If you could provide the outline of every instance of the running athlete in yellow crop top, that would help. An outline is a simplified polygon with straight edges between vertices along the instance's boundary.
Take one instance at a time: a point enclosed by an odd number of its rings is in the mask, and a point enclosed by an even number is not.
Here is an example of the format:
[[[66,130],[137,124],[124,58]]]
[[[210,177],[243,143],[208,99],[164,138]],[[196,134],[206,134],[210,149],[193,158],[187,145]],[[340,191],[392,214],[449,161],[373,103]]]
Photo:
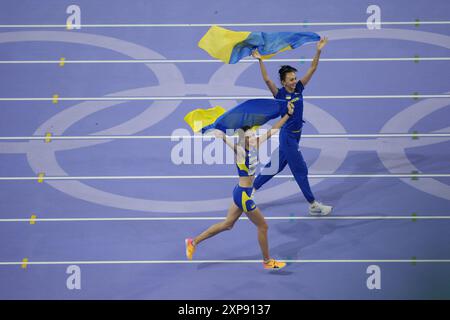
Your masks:
[[[284,262],[279,262],[274,259],[270,258],[267,236],[267,231],[268,227],[263,215],[252,199],[253,182],[257,164],[257,150],[260,145],[273,135],[272,134],[284,125],[294,111],[294,104],[289,102],[288,105],[288,112],[269,130],[264,134],[257,138],[254,130],[249,128],[243,128],[238,131],[239,135],[239,139],[237,144],[227,137],[222,131],[216,130],[216,137],[223,139],[225,143],[234,150],[236,157],[236,165],[238,169],[239,182],[234,189],[233,194],[233,202],[224,221],[213,225],[198,236],[194,238],[187,238],[185,241],[187,258],[191,261],[197,245],[204,240],[226,230],[230,230],[244,211],[249,219],[256,225],[258,234],[258,240],[263,256],[263,267],[266,269],[282,269],[287,264]]]

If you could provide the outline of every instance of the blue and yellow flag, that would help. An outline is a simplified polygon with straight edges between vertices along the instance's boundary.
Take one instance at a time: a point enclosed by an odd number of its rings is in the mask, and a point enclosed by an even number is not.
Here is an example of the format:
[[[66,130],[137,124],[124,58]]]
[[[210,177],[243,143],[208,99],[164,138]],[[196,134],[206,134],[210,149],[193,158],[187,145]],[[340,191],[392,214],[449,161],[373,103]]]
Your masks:
[[[184,118],[185,122],[189,125],[194,132],[199,132],[202,128],[207,126],[215,122],[220,116],[226,112],[226,110],[219,106],[207,109],[196,109],[188,113]]]
[[[270,120],[283,115],[287,112],[287,100],[269,99],[251,99],[244,102],[229,110],[222,114],[214,108],[208,109],[197,109],[190,112],[186,115],[184,119],[193,130],[195,132],[200,132],[205,133],[207,130],[216,129],[220,130],[226,133],[227,130],[236,130],[245,127],[253,127],[262,125]],[[216,118],[212,120],[215,116]]]
[[[319,41],[321,37],[317,34],[312,32],[239,32],[233,31],[217,26],[212,26],[202,38],[197,45],[207,52],[211,56],[220,60],[225,63],[232,64],[236,63],[243,58],[250,55],[253,50],[257,49],[263,58],[269,58],[277,53],[296,48],[308,42]]]

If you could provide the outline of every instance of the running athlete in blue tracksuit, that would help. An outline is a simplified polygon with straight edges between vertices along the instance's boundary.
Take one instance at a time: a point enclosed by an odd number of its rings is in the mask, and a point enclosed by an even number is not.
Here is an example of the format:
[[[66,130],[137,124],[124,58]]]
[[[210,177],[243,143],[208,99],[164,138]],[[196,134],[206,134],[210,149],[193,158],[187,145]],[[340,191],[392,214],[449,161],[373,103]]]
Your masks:
[[[297,80],[296,75],[297,70],[289,66],[282,66],[279,71],[282,88],[278,88],[269,78],[261,57],[256,49],[252,54],[253,57],[259,60],[260,67],[263,78],[266,84],[276,99],[281,99],[293,102],[295,107],[293,116],[289,118],[280,130],[279,139],[279,148],[272,155],[272,159],[254,181],[254,189],[258,190],[263,185],[273,177],[284,169],[288,164],[296,181],[305,197],[310,204],[309,210],[311,215],[328,215],[333,208],[316,201],[309,184],[308,177],[308,168],[299,149],[299,144],[303,122],[303,98],[302,93],[304,88],[311,78],[317,68],[321,51],[328,41],[328,38],[322,38],[317,45],[317,51],[311,66],[306,74],[301,80]],[[276,171],[271,167],[273,162],[278,163]]]

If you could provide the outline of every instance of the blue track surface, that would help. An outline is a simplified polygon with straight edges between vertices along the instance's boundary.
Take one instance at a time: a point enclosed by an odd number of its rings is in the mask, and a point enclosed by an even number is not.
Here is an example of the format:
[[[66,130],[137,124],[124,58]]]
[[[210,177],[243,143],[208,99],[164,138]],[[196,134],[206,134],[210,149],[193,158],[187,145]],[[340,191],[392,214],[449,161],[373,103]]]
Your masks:
[[[342,178],[310,179],[316,198],[335,207],[331,217],[346,219],[307,219],[308,205],[295,182],[288,178],[275,178],[257,192],[255,201],[268,219],[271,255],[282,260],[295,260],[280,272],[268,272],[256,261],[261,259],[254,226],[247,220],[239,221],[232,230],[213,237],[199,246],[193,263],[185,263],[184,238],[195,236],[217,220],[181,220],[188,217],[223,218],[231,202],[231,194],[237,179],[155,179],[43,181],[0,181],[0,299],[450,299],[450,178]],[[399,58],[450,57],[450,24],[416,25],[383,25],[380,30],[368,30],[366,26],[272,26],[228,27],[238,31],[312,31],[331,38],[322,55],[318,70],[305,90],[305,134],[450,133],[450,98],[322,98],[326,96],[449,95],[450,61],[324,61],[335,58]],[[52,98],[56,93],[62,98],[225,96],[229,97],[270,95],[255,63],[224,64],[215,62],[177,63],[84,63],[78,64],[0,63],[0,98]],[[167,139],[105,140],[0,140],[0,177],[35,177],[42,172],[47,176],[180,176],[235,175],[234,164],[173,164],[170,154],[180,142]],[[218,105],[229,109],[241,100],[103,101],[83,100],[79,101],[0,101],[0,137],[58,136],[123,135],[169,136],[189,129],[182,118],[190,110]],[[83,27],[79,29],[17,27],[0,28],[0,61],[39,60],[69,60],[212,59],[196,44],[209,27]],[[312,22],[366,22],[368,1],[250,1],[232,5],[227,1],[81,1],[77,1],[83,24],[198,24]],[[450,174],[450,138],[302,138],[300,146],[311,174],[409,174],[414,171],[426,174]],[[0,25],[43,24],[65,25],[70,1],[3,1],[1,5]],[[450,21],[449,1],[379,1],[382,21]],[[99,221],[28,221],[33,214],[40,218],[177,218],[173,220]],[[316,44],[311,44],[276,55],[274,59],[313,58]],[[274,81],[281,63],[298,66],[300,78],[311,62],[267,62],[265,66]],[[370,264],[381,267],[381,289],[369,290],[366,284]],[[70,264],[81,268],[81,289],[69,290],[66,284]],[[275,138],[269,145],[268,155],[278,145]],[[396,219],[359,219],[384,216]],[[21,269],[24,257],[31,263]],[[401,262],[384,262],[380,260],[405,260]],[[281,174],[291,175],[288,168]]]

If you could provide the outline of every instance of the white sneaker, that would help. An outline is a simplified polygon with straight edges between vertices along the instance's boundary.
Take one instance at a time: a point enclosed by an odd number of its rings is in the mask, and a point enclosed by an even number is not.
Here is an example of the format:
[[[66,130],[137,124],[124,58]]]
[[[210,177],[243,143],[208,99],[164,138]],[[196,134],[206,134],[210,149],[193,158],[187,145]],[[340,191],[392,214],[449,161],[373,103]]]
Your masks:
[[[325,216],[329,214],[332,210],[333,208],[332,206],[328,206],[316,201],[314,203],[310,205],[309,209],[310,215],[317,216]]]

